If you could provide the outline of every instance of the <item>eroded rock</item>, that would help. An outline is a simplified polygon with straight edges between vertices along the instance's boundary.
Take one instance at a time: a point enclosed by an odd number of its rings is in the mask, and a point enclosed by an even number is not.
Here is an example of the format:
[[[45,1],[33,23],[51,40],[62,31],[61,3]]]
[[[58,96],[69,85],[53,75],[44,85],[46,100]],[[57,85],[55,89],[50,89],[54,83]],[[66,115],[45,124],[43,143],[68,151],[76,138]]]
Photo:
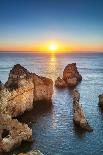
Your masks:
[[[64,86],[65,88],[65,86],[72,87],[76,86],[82,79],[82,77],[78,71],[76,65],[76,63],[71,63],[73,64],[68,64],[65,68],[63,72],[63,78],[62,79],[58,78],[57,79],[55,82],[55,86],[58,87]]]
[[[32,139],[32,131],[28,126],[27,124],[23,124],[19,122],[18,121],[17,119],[13,119],[8,115],[0,114],[0,139],[1,137],[0,144],[0,151],[3,151],[8,152],[15,147],[21,144],[22,141],[31,141]]]
[[[28,141],[31,139],[32,135],[32,130],[25,124],[20,123],[15,119],[11,119],[21,114],[28,110],[32,109],[33,105],[34,103],[35,105],[35,101],[46,100],[44,101],[46,102],[42,102],[43,104],[51,100],[53,92],[53,83],[51,79],[39,76],[34,73],[31,73],[26,69],[19,64],[18,64],[14,66],[10,72],[9,77],[7,81],[4,86],[0,81],[0,151],[4,151],[7,152],[11,150],[13,148],[21,144],[21,142],[25,140]],[[6,133],[10,132],[9,133],[9,134]]]
[[[23,113],[24,113],[24,111],[32,109],[34,100],[35,101],[43,100],[47,101],[51,100],[53,92],[53,83],[51,79],[39,76],[33,73],[31,73],[23,67],[20,65],[18,64],[13,67],[13,68],[10,72],[8,80],[5,84],[5,86],[0,87],[1,88],[0,93],[0,111],[3,113],[9,114],[10,116],[15,117]]]
[[[100,95],[99,96],[99,106],[103,108],[103,94],[102,94]]]
[[[74,90],[73,93],[73,120],[75,124],[76,125],[85,130],[89,131],[90,132],[94,130],[90,127],[90,126],[87,120],[86,119],[86,118],[81,105],[79,104],[80,96],[79,92],[76,90]]]
[[[21,153],[17,155],[44,155],[38,150],[35,150],[31,151],[27,153]]]

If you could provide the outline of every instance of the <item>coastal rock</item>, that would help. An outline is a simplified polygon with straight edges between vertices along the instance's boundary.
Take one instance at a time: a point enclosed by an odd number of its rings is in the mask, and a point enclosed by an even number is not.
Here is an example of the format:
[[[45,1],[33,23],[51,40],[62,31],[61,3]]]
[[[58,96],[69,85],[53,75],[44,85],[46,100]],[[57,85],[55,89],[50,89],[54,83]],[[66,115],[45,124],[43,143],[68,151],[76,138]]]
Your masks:
[[[21,153],[17,155],[44,155],[38,150],[35,150],[31,151],[27,153]]]
[[[102,94],[100,95],[99,96],[99,106],[103,108],[103,94]]]
[[[22,141],[31,141],[32,139],[32,131],[28,126],[28,125],[20,123],[17,119],[13,119],[8,115],[3,115],[5,114],[1,115],[0,113],[0,132],[1,130],[0,134],[1,132],[0,139],[1,137],[0,144],[0,153],[1,151],[8,152],[13,148],[21,144]]]
[[[88,121],[87,121],[84,113],[81,105],[79,104],[80,96],[79,92],[76,90],[74,90],[73,93],[73,120],[75,124],[76,125],[80,127],[80,128],[90,132],[93,131],[93,130],[88,123]]]
[[[73,64],[68,64],[65,68],[63,72],[63,78],[66,82],[68,86],[76,86],[82,79],[82,77],[78,71],[76,65],[76,63],[71,63]]]
[[[67,86],[66,82],[61,78],[59,76],[55,82],[55,86],[59,88],[63,88],[67,87]]]
[[[26,69],[19,64],[16,64],[12,69],[9,74],[9,77],[7,81],[4,85],[0,82],[0,151],[4,151],[7,152],[11,150],[13,148],[21,144],[21,142],[26,140],[27,141],[31,140],[32,134],[32,130],[25,124],[20,123],[15,119],[11,119],[21,114],[28,110],[32,109],[34,104],[38,101],[44,100],[46,101],[41,104],[46,104],[47,101],[51,101],[52,96],[53,92],[53,83],[51,79],[39,76],[34,73],[31,73]]]
[[[26,69],[20,65],[18,64],[13,67],[13,68],[10,72],[8,80],[5,84],[5,86],[1,88],[0,93],[0,111],[9,115],[12,117],[15,117],[23,113],[27,110],[28,110],[32,109],[34,102],[37,101],[41,100],[50,101],[52,97],[53,91],[53,84],[52,80],[44,77],[39,76],[33,73],[31,73]]]
[[[76,65],[76,63],[71,63],[73,64],[68,64],[65,68],[63,72],[63,78],[61,79],[62,78],[57,78],[57,80],[55,82],[55,86],[59,88],[61,88],[62,86],[62,88],[67,86],[68,87],[73,87],[77,85],[82,79],[82,77],[78,71]]]

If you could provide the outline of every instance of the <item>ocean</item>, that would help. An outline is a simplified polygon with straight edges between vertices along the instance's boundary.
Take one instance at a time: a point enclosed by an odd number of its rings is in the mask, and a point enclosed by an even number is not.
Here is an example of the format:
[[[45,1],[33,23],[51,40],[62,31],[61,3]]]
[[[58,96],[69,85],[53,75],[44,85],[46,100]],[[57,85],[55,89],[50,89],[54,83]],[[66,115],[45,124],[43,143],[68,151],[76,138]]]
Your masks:
[[[17,153],[25,151],[29,151],[35,149],[39,149],[45,155],[103,155],[103,114],[102,110],[98,107],[98,95],[103,93],[103,53],[96,53],[82,54],[76,53],[69,54],[71,53],[65,54],[46,54],[24,53],[0,53],[0,80],[4,83],[7,81],[8,75],[11,68],[16,64],[21,64],[31,72],[33,72],[39,75],[51,78],[54,82],[58,76],[62,76],[63,70],[67,64],[76,62],[78,69],[81,74],[83,78],[82,82],[77,86],[77,90],[80,92],[81,98],[80,102],[81,102],[84,111],[87,119],[94,131],[90,133],[81,131],[76,128],[73,123],[73,108],[71,92],[72,90],[68,89],[64,89],[60,90],[54,87],[54,92],[52,100],[52,106],[48,108],[43,108],[34,109],[30,112],[26,112],[22,117],[18,118],[22,121],[28,123],[32,127],[33,133],[33,142],[29,144],[24,142],[21,147],[19,147],[12,152]]]

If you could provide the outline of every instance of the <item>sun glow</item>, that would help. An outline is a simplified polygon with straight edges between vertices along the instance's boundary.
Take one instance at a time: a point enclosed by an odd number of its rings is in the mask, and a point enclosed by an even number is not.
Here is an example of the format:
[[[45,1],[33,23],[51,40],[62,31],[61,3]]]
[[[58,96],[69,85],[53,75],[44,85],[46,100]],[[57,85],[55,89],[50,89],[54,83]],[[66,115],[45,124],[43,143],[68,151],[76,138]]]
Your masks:
[[[56,44],[50,44],[48,48],[49,48],[49,51],[56,52],[58,49],[58,45]]]

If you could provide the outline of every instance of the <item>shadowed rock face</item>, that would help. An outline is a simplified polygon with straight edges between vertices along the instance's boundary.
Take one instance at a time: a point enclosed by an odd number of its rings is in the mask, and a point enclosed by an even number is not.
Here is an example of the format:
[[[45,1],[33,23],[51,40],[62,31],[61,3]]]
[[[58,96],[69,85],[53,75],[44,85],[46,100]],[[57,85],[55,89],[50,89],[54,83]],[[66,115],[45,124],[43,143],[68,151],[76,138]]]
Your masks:
[[[58,78],[57,79],[55,82],[55,86],[59,88],[60,87],[64,88],[62,87],[68,87],[66,86],[71,87],[73,87],[77,85],[82,79],[82,77],[79,73],[76,66],[76,63],[71,63],[73,64],[68,64],[65,68],[63,72],[63,78],[62,79]]]
[[[2,151],[9,152],[10,150],[18,145],[20,145],[23,140],[30,141],[32,140],[32,131],[28,126],[28,125],[17,122],[19,121],[15,119],[12,119],[10,116],[6,115],[1,115],[0,113],[0,132],[1,130],[0,135],[1,139],[0,140],[0,152]],[[4,131],[9,131],[5,134],[4,135],[3,137],[3,133]]]
[[[79,104],[80,96],[79,92],[76,90],[74,90],[73,93],[73,120],[75,124],[76,125],[85,130],[90,132],[93,131],[93,130],[88,123],[88,121],[87,121],[84,113],[81,105]]]
[[[99,95],[99,105],[102,109],[103,107],[103,94]]]
[[[44,77],[39,76],[34,73],[31,73],[26,69],[19,64],[18,64],[14,66],[10,72],[8,80],[4,85],[0,82],[0,128],[0,151],[5,151],[7,152],[17,145],[20,145],[23,140],[29,141],[30,137],[32,136],[32,132],[30,128],[25,124],[23,124],[19,123],[16,119],[11,119],[23,113],[27,110],[28,110],[32,109],[33,105],[34,103],[35,105],[35,101],[40,101],[44,100],[47,101],[47,104],[51,103],[51,100],[53,92],[53,84],[52,80]],[[7,130],[9,130],[9,134],[8,137],[4,138],[2,136],[4,129]],[[42,104],[46,104],[46,102],[41,102]]]

